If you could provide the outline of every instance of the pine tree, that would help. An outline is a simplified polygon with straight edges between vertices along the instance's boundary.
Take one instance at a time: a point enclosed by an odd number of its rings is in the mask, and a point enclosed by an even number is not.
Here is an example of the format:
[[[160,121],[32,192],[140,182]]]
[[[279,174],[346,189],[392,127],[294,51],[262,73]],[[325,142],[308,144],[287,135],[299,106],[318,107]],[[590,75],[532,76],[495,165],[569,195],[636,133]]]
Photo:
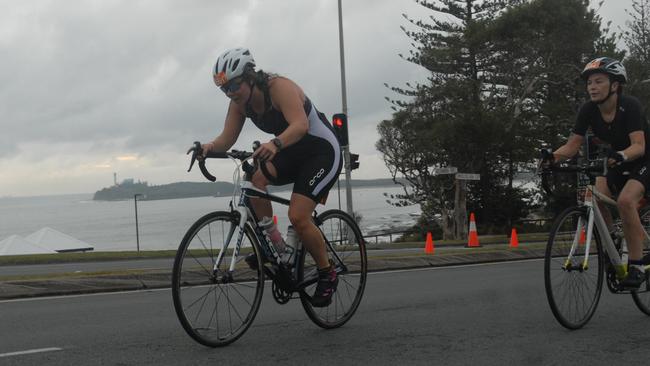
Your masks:
[[[515,172],[531,162],[542,142],[554,143],[570,130],[584,87],[578,78],[584,62],[602,49],[614,49],[612,37],[602,36],[600,17],[588,9],[588,0],[480,1],[439,1],[435,3],[417,0],[422,5],[434,11],[430,23],[408,19],[415,30],[403,29],[413,41],[413,49],[405,59],[426,68],[431,73],[425,82],[391,90],[411,99],[407,101],[392,100],[395,111],[393,118],[380,123],[377,147],[394,176],[402,175],[408,182],[401,203],[421,203],[425,225],[434,222],[441,227],[444,237],[465,237],[467,214],[458,203],[464,197],[455,197],[452,177],[431,175],[431,169],[454,165],[461,172],[480,173],[481,181],[469,184],[468,205],[479,217],[490,218],[490,227],[484,227],[483,231],[509,229],[515,219],[525,216],[530,207],[525,198],[530,194],[513,185]]]
[[[632,6],[632,10],[626,10],[628,14],[632,17],[632,21],[626,22],[627,30],[623,32],[623,37],[629,50],[629,55],[624,62],[628,75],[628,82],[625,88],[625,92],[635,96],[645,105],[647,115],[647,108],[650,101],[650,0],[633,0]]]

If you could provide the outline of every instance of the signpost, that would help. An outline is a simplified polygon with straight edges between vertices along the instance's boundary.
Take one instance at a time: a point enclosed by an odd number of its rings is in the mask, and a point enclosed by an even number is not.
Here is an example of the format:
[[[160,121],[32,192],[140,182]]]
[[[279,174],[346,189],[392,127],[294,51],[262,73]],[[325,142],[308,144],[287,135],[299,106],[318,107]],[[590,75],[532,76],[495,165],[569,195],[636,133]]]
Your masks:
[[[449,166],[450,167],[431,168],[431,175],[447,175],[454,174],[455,186],[454,211],[454,218],[456,231],[454,234],[457,238],[461,238],[465,239],[465,235],[467,234],[467,210],[466,205],[467,189],[466,191],[467,180],[471,180],[476,181],[480,180],[480,174],[468,173],[459,173],[457,167]]]
[[[138,217],[137,203],[138,197],[142,197],[144,195],[140,194],[134,194],[135,215],[136,232],[137,250],[138,254],[140,251],[139,236]]]
[[[457,167],[449,166],[451,167],[432,168],[431,174],[434,175],[440,175],[453,174],[457,173],[458,170]]]
[[[454,177],[458,180],[480,180],[480,174],[464,173],[457,173]]]

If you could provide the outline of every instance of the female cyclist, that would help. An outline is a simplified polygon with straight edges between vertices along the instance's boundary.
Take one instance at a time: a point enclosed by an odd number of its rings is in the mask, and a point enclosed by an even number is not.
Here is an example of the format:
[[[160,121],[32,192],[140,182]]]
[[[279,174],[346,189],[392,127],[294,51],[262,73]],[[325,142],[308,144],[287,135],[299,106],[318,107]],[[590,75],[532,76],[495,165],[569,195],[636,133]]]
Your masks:
[[[313,221],[311,215],[315,207],[326,195],[338,178],[342,165],[341,149],[330,124],[323,114],[319,112],[297,84],[287,78],[255,69],[255,62],[249,50],[244,48],[234,48],[219,55],[213,70],[213,82],[231,99],[222,132],[212,141],[202,145],[204,154],[210,151],[221,152],[229,150],[236,143],[247,117],[260,129],[274,136],[268,142],[262,143],[253,156],[260,160],[260,168],[252,176],[252,184],[257,188],[265,191],[268,184],[277,185],[294,184],[289,206],[288,217],[304,246],[314,258],[319,269],[319,280],[312,301],[312,305],[321,307],[329,305],[338,283],[334,266],[329,262],[323,237]],[[267,200],[254,198],[252,204],[258,217],[268,220],[273,216],[271,203]],[[281,242],[281,235],[273,224],[267,231],[273,243]],[[256,259],[246,262],[256,264]]]
[[[578,114],[576,123],[571,135],[566,143],[548,156],[548,160],[555,161],[576,155],[585,138],[586,131],[590,126],[596,137],[612,145],[608,162],[610,166],[606,177],[597,177],[596,184],[597,190],[611,197],[617,195],[617,207],[622,219],[625,238],[629,249],[629,275],[620,283],[625,287],[632,289],[638,288],[645,279],[642,257],[643,228],[638,213],[638,203],[647,191],[650,183],[650,132],[639,101],[634,97],[622,95],[622,84],[626,82],[627,77],[625,68],[618,60],[602,57],[589,62],[580,75],[585,81],[590,100],[583,105]],[[612,224],[611,213],[603,205],[601,209],[608,225]]]

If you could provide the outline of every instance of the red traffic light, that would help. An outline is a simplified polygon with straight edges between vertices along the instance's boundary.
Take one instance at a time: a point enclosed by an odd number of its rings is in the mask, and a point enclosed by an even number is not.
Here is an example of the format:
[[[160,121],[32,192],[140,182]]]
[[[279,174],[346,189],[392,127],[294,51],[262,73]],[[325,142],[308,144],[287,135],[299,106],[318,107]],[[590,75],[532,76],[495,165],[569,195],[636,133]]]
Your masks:
[[[348,146],[348,130],[347,115],[342,113],[338,113],[333,115],[332,119],[332,123],[334,130],[334,132],[341,146]]]

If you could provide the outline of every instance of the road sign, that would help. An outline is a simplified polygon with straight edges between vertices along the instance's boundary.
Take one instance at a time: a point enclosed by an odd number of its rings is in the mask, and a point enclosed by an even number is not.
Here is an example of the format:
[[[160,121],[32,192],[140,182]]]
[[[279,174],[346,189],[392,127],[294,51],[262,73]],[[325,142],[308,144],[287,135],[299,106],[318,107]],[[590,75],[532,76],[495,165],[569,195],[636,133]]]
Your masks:
[[[480,180],[480,174],[462,173],[457,173],[454,177],[458,180]]]
[[[457,167],[444,167],[440,168],[432,168],[432,175],[433,175],[454,174],[458,172]]]

